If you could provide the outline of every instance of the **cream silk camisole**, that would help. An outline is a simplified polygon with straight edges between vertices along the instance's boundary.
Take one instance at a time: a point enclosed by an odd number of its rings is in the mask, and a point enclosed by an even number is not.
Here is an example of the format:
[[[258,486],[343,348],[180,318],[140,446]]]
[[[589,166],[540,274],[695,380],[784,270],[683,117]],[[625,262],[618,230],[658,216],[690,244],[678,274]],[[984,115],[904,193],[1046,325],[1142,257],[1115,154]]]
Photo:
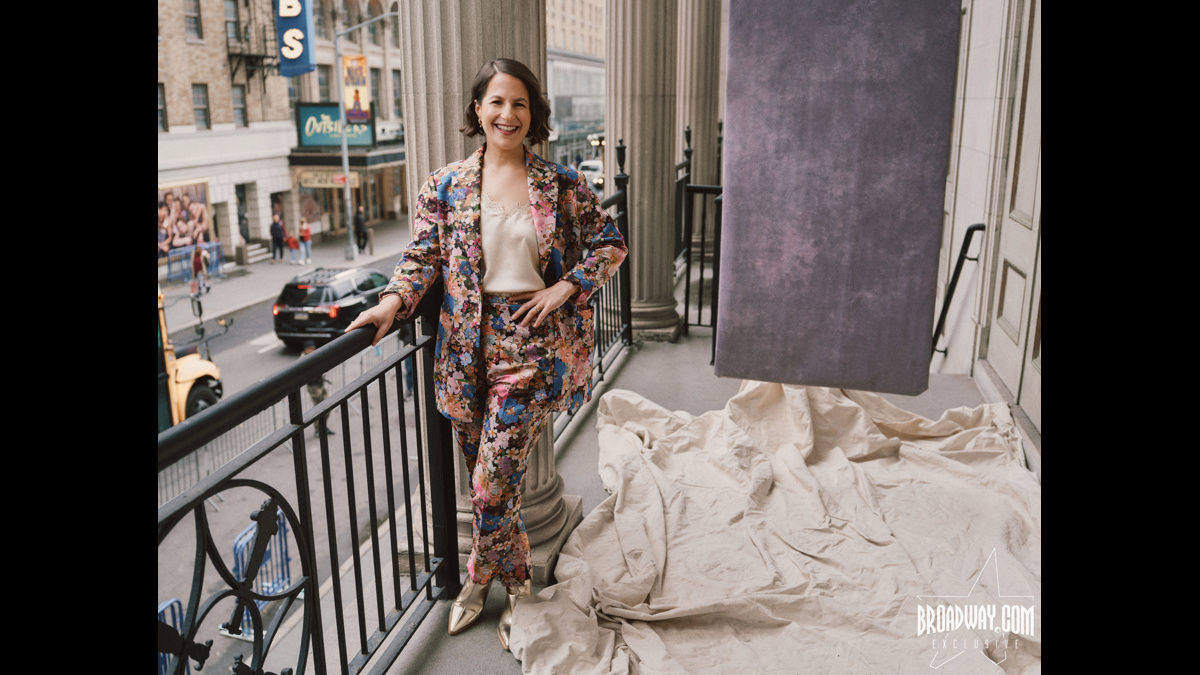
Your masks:
[[[482,246],[485,269],[482,285],[483,292],[490,294],[510,294],[545,289],[545,284],[539,273],[540,262],[531,206],[528,202],[503,205],[485,192],[482,196],[480,221]]]

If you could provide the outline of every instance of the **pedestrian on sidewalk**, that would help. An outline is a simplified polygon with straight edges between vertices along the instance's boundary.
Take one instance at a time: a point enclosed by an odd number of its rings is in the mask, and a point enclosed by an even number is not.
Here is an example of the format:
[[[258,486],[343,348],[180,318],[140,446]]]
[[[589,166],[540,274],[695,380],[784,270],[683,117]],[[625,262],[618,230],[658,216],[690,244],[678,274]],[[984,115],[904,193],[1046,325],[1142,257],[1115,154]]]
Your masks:
[[[277,212],[272,215],[272,223],[270,227],[270,234],[272,241],[272,257],[271,264],[276,264],[283,260],[283,252],[285,232],[284,226],[281,218]]]
[[[210,289],[207,279],[207,270],[210,260],[209,255],[200,242],[194,246],[192,259],[193,277],[196,283],[196,294],[206,294]]]
[[[291,264],[295,265],[303,263],[303,255],[302,253],[298,263],[297,258],[297,253],[300,248],[299,240],[297,234],[289,231],[285,240],[291,255]]]
[[[301,264],[311,264],[311,244],[312,234],[310,225],[304,217],[301,217],[299,223],[299,237]]]
[[[503,648],[508,650],[515,605],[532,593],[530,547],[520,514],[523,478],[536,437],[555,411],[577,410],[590,396],[594,317],[586,302],[616,271],[628,252],[623,238],[581,174],[533,154],[524,144],[548,140],[550,107],[534,74],[523,64],[506,58],[486,62],[473,81],[462,133],[470,138],[482,134],[487,142],[469,157],[434,171],[421,189],[412,218],[413,238],[376,306],[361,313],[346,330],[373,325],[375,345],[385,336],[394,320],[411,318],[425,291],[442,275],[446,298],[441,305],[438,347],[434,358],[437,410],[450,419],[465,458],[472,491],[473,539],[467,564],[468,580],[450,608],[449,634],[458,634],[480,618],[491,582],[499,578],[507,594],[497,631]],[[547,242],[548,250],[539,255],[539,242]]]
[[[329,395],[326,386],[329,382],[322,373],[318,377],[307,384],[307,390],[313,401],[314,407],[323,402]],[[319,418],[315,433],[326,436],[334,435],[334,431],[328,427],[328,411]],[[307,356],[315,351],[315,344],[313,340],[307,340],[304,344],[301,358]]]
[[[368,235],[365,223],[364,206],[360,204],[354,219],[354,225],[357,244],[360,253],[364,253],[368,243]]]

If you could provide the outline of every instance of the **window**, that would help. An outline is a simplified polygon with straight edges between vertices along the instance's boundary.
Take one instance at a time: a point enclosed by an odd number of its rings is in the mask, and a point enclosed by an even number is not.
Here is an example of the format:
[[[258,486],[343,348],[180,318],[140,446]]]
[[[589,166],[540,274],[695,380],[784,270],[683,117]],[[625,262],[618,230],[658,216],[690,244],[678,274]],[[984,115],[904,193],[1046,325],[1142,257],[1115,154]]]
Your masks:
[[[327,17],[327,10],[324,2],[317,0],[312,9],[314,13],[315,30],[317,37],[328,40],[332,40]]]
[[[370,44],[377,46],[382,46],[382,27],[380,21],[376,21],[368,25],[368,29]],[[372,1],[368,6],[368,19],[372,19],[382,14],[378,10],[378,4]]]
[[[300,80],[298,76],[288,78],[288,90],[289,112],[289,118],[295,121],[295,113],[296,105],[299,99],[300,85]]]
[[[236,127],[248,127],[246,109],[246,90],[245,85],[232,85],[232,98],[234,122]]]
[[[332,74],[332,68],[328,65],[318,65],[317,69],[318,79],[318,94],[320,102],[330,102],[330,85]]]
[[[401,100],[402,94],[400,72],[399,70],[392,70],[392,85],[393,93],[394,113],[395,119],[402,119],[402,114]]]
[[[400,30],[399,17],[396,16],[391,17],[392,29],[392,41],[393,47],[398,48],[400,47]]]
[[[168,131],[168,124],[166,106],[164,86],[161,82],[158,85],[158,119],[159,131],[162,132]]]
[[[381,71],[377,68],[370,68],[370,80],[369,80],[371,96],[371,106],[376,109],[375,115],[386,117],[385,108],[379,109],[378,103],[381,99],[380,95],[381,79]],[[380,115],[380,112],[384,112],[385,114]]]
[[[197,129],[211,129],[211,125],[208,106],[208,93],[206,84],[192,84],[192,92],[195,122]]]
[[[357,25],[360,21],[357,14],[349,2],[343,0],[342,6],[343,24],[343,30],[352,26]],[[351,42],[357,44],[358,42],[358,29],[346,34],[347,39]]]
[[[237,0],[225,0],[224,5],[226,33],[227,40],[231,40],[236,41],[240,39],[240,32],[238,15]]]
[[[199,0],[184,0],[184,14],[186,34],[188,38],[203,39],[200,11]]]

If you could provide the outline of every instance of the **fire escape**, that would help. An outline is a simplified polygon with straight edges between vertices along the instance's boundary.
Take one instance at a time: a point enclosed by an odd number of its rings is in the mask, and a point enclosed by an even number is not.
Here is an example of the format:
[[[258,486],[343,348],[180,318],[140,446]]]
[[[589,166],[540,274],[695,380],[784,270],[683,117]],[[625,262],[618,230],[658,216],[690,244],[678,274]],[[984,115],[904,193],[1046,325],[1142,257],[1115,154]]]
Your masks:
[[[235,78],[239,68],[244,66],[248,81],[257,74],[265,92],[266,76],[273,71],[278,72],[280,57],[277,47],[276,33],[273,25],[264,25],[252,13],[248,21],[234,24],[227,21],[227,49],[230,65],[231,81]]]

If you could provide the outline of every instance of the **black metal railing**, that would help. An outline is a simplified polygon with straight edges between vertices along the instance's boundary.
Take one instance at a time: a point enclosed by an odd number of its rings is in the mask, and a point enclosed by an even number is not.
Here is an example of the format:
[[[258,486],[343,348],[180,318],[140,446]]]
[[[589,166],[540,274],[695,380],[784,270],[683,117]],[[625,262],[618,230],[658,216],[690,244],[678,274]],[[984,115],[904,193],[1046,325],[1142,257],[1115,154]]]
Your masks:
[[[689,125],[684,132],[685,138],[684,161],[675,164],[675,211],[674,236],[675,244],[674,248],[675,274],[681,273],[686,264],[691,243],[685,236],[684,208],[686,192],[686,187],[691,181],[691,169],[693,149],[691,147],[691,131]]]
[[[931,360],[936,353],[940,352],[945,356],[948,349],[937,349],[937,343],[944,330],[944,325],[963,265],[965,260],[977,261],[979,257],[968,257],[967,253],[975,233],[985,229],[985,224],[979,223],[968,227],[964,235],[964,239],[942,305],[932,339],[932,345]]]
[[[604,380],[606,371],[623,348],[633,344],[631,309],[630,255],[634,255],[631,250],[615,276],[590,297],[588,304],[593,309],[595,337],[592,362],[593,366],[592,380],[593,386]],[[616,148],[618,172],[614,177],[615,192],[601,202],[602,209],[617,209],[612,215],[615,225],[629,247],[629,237],[628,176],[624,171],[626,147],[620,139]],[[556,441],[579,411],[558,413],[554,420],[554,437]]]
[[[164,560],[173,559],[185,570],[187,553],[193,553],[182,621],[159,622],[159,652],[169,656],[166,673],[184,673],[187,658],[197,667],[224,660],[235,674],[265,673],[268,664],[282,673],[302,673],[310,662],[316,672],[358,673],[370,664],[372,673],[385,673],[439,598],[456,596],[460,586],[454,497],[454,450],[449,423],[435,408],[432,376],[437,312],[441,301],[440,285],[427,293],[418,310],[422,335],[310,409],[302,410],[300,389],[371,345],[370,327],[340,337],[284,370],[159,434],[159,471],[282,400],[287,402],[288,422],[159,508],[158,521],[161,595]],[[222,493],[232,495],[227,504],[246,503],[246,494],[258,508],[249,513],[252,537],[232,571],[221,554],[221,528],[211,522],[205,500]],[[269,561],[271,539],[283,528],[291,533],[300,571],[276,592],[263,592],[260,577],[281,561]],[[413,428],[409,429],[400,364],[413,365],[418,358],[423,365],[412,407]],[[354,589],[349,599],[343,596],[344,570],[341,549],[350,547]],[[250,642],[251,660],[232,653],[239,643],[204,639],[218,633]],[[362,429],[352,431],[349,407],[358,399]],[[308,431],[318,433],[318,457],[310,457]],[[194,523],[193,550],[181,525],[190,516]],[[226,519],[248,512],[226,507],[219,516]],[[331,448],[340,440],[343,460],[335,463]],[[393,451],[393,428],[398,432],[399,462]],[[342,422],[333,437],[326,433],[332,420]],[[206,619],[230,616],[218,629]],[[361,494],[369,501],[366,516],[357,502]],[[323,603],[322,587],[332,591],[332,603]],[[215,587],[204,579],[209,570],[216,572]],[[405,515],[404,541],[396,519]],[[370,547],[368,568],[360,550]],[[328,549],[328,560],[320,559],[321,544]],[[336,630],[336,641],[325,638],[331,627]],[[224,603],[232,608],[228,615],[218,608]],[[357,632],[355,648],[347,634]],[[421,527],[420,541],[415,541],[415,527]]]
[[[715,346],[718,300],[722,186],[691,184],[692,163],[691,130],[688,126],[685,130],[685,161],[676,165],[676,172],[683,170],[683,174],[676,177],[676,274],[682,273],[684,277],[684,317],[682,333],[686,335],[690,326],[713,327],[710,366],[715,360]],[[699,236],[695,233],[696,195],[701,196],[699,217],[700,221]],[[713,218],[709,218],[709,196],[713,198]],[[708,238],[707,225],[711,221],[713,226],[712,239]],[[722,137],[718,136],[718,165],[721,149]],[[704,309],[708,305],[708,319],[704,319]],[[696,293],[692,292],[693,278],[696,283]],[[693,299],[695,312],[693,317]]]

